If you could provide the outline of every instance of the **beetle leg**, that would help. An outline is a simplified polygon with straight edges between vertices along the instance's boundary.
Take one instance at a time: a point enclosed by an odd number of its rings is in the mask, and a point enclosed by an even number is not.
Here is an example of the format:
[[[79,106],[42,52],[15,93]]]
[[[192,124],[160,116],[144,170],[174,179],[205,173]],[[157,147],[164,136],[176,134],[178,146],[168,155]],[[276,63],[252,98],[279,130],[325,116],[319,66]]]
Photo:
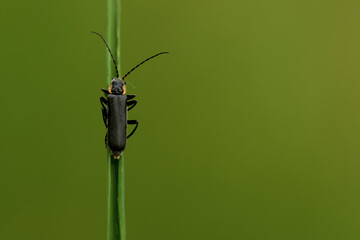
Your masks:
[[[105,95],[106,96],[110,94],[110,92],[106,89],[102,88],[101,91],[103,91]]]
[[[127,137],[128,138],[132,136],[136,130],[138,126],[138,121],[136,120],[129,120],[128,119],[127,124],[131,125],[136,124],[136,125],[135,127],[132,131]]]
[[[136,100],[133,100],[129,101],[126,103],[128,107],[128,111],[129,111],[134,107],[136,107],[134,106],[138,103],[137,102]]]
[[[127,100],[130,100],[136,97],[136,95],[134,94],[132,95],[125,95],[127,96]]]
[[[100,101],[102,106],[101,111],[102,109],[102,114],[104,123],[106,127],[108,127],[107,122],[107,111],[106,104],[107,106],[107,101],[104,97],[100,97]]]
[[[100,97],[100,101],[103,107],[106,108],[106,106],[108,102],[106,98],[104,97]]]

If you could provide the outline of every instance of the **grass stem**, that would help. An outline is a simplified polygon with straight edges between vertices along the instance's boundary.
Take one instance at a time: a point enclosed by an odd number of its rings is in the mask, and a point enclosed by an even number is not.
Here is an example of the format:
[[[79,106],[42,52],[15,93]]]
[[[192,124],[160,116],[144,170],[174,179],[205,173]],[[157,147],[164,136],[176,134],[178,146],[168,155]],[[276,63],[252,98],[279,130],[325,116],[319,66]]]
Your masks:
[[[124,154],[121,155],[120,159],[114,159],[108,150],[107,158],[108,164],[108,217],[107,240],[125,240],[125,219],[124,190],[125,185],[124,182]],[[120,17],[121,9],[120,0],[107,0],[107,27],[106,38],[109,46],[112,51],[118,67],[119,73],[121,73],[120,54]],[[110,55],[106,50],[106,64],[107,70],[106,83],[109,87],[110,81],[117,75]]]

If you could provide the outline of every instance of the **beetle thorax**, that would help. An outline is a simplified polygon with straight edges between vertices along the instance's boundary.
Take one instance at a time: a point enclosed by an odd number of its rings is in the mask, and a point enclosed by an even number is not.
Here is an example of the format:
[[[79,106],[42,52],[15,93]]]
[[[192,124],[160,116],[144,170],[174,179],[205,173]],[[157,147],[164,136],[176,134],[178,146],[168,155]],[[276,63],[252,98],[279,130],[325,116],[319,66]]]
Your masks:
[[[126,94],[126,92],[125,81],[122,80],[117,78],[113,78],[113,79],[109,88],[109,92],[112,94],[117,95],[122,95]]]

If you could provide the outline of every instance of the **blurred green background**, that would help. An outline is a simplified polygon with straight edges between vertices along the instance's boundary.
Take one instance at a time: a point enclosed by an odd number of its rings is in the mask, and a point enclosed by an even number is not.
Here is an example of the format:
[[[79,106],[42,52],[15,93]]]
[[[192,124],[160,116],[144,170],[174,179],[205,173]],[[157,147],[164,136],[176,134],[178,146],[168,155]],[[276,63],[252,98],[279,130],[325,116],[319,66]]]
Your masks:
[[[243,0],[206,1],[122,0],[122,74],[145,58],[161,51],[171,52],[144,65],[127,78],[129,94],[137,94],[138,104],[128,117],[140,121],[139,129],[129,141],[125,155],[126,167],[126,219],[128,240],[216,240],[220,239],[279,240],[360,239],[360,121],[360,58],[360,1],[287,1]],[[105,47],[98,37],[91,34],[91,29],[105,34],[105,1],[80,0],[70,1],[21,0],[17,1],[2,1],[0,11],[1,131],[0,148],[0,239],[23,240],[106,239],[106,154],[104,146],[105,127],[102,122],[99,99],[101,87],[105,87]]]

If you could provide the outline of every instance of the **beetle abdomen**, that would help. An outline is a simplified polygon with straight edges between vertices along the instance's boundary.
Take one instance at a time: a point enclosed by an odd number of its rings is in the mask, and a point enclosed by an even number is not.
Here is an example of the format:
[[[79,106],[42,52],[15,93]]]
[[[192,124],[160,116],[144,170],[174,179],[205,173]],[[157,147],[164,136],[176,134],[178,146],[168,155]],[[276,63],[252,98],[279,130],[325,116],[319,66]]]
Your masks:
[[[108,97],[108,146],[112,152],[114,156],[119,156],[124,149],[125,149],[127,136],[127,105],[126,107],[127,95],[117,95],[109,94]]]

